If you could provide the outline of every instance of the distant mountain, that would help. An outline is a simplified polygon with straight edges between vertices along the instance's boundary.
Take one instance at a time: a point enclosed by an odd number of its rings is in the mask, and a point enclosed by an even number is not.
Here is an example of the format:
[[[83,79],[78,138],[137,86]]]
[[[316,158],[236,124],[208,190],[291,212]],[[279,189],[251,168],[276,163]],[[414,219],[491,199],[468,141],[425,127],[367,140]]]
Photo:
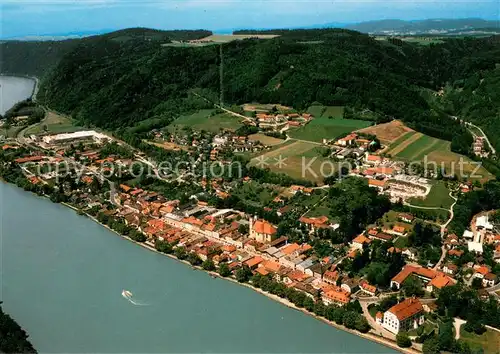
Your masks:
[[[391,34],[395,35],[414,34],[457,34],[464,30],[468,32],[484,28],[500,30],[500,21],[493,21],[476,18],[468,18],[464,19],[432,19],[408,21],[393,19],[363,22],[360,23],[347,25],[345,28],[371,34]]]

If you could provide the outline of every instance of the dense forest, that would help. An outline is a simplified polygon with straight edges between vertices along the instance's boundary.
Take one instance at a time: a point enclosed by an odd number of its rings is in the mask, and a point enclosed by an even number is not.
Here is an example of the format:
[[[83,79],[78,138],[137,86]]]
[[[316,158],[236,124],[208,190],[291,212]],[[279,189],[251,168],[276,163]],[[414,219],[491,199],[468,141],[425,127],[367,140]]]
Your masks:
[[[36,351],[28,340],[28,337],[26,333],[8,314],[4,313],[0,305],[0,353],[36,353]]]
[[[222,45],[223,95],[225,104],[239,104],[252,101],[267,103],[281,103],[302,110],[315,101],[327,105],[343,105],[357,110],[370,109],[383,120],[400,119],[413,128],[426,134],[451,141],[453,151],[466,154],[471,151],[472,135],[459,122],[449,118],[449,114],[458,110],[479,122],[495,131],[500,130],[500,121],[484,117],[484,110],[493,118],[498,99],[484,106],[482,97],[469,103],[461,96],[478,89],[485,93],[495,90],[495,68],[500,56],[500,44],[497,37],[478,39],[448,39],[444,43],[425,46],[404,42],[393,37],[380,42],[367,35],[353,31],[339,29],[291,30],[268,31],[281,35],[277,38],[264,40],[252,39],[235,41]],[[197,93],[214,101],[218,99],[220,89],[219,70],[221,62],[219,45],[195,47],[181,47],[161,46],[168,41],[202,37],[208,33],[202,31],[158,33],[144,29],[132,29],[84,39],[71,46],[42,83],[38,98],[41,102],[54,109],[70,114],[83,124],[111,129],[135,127],[134,134],[168,124],[181,113],[205,107],[209,104],[192,93]],[[464,84],[453,101],[453,109],[438,110],[431,106],[422,93],[423,89],[438,90],[445,86],[455,87]],[[3,60],[11,62],[9,50]],[[481,81],[486,74],[488,80]]]
[[[144,28],[131,28],[101,35],[88,37],[81,39],[72,39],[56,41],[7,41],[0,43],[0,63],[1,73],[6,74],[10,74],[34,76],[41,78],[49,71],[57,66],[62,57],[77,47],[80,43],[84,42],[88,43],[105,38],[110,41],[123,42],[139,40],[162,43],[168,43],[172,41],[183,41],[202,38],[211,35],[212,32],[205,30],[188,30],[166,31],[155,30]]]

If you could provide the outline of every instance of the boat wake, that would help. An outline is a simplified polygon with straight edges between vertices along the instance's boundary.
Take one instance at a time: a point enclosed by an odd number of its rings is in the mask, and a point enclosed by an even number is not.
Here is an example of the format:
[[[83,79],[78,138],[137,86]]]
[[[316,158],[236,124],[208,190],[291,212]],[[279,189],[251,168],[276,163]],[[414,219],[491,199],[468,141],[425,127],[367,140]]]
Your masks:
[[[133,300],[133,293],[127,290],[123,290],[122,293],[122,297],[129,301],[132,304],[136,306],[149,306],[149,304]]]

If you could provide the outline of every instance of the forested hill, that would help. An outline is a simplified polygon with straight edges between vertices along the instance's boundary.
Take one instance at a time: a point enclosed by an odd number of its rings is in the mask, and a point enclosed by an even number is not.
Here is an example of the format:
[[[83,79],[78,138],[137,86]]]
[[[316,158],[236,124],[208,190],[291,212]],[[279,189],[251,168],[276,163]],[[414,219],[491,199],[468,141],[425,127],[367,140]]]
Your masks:
[[[4,313],[0,301],[0,353],[36,353],[36,351],[32,345],[28,340],[28,336],[26,333],[8,314]]]
[[[2,74],[10,74],[25,75],[41,77],[56,66],[64,55],[75,49],[80,43],[90,43],[104,39],[120,42],[137,41],[145,41],[165,43],[172,41],[183,41],[202,38],[211,35],[212,32],[205,30],[181,30],[167,31],[142,28],[131,28],[117,31],[98,36],[94,36],[77,39],[71,39],[59,41],[7,41],[0,43],[0,69]]]
[[[445,84],[494,67],[498,57],[499,44],[492,40],[458,39],[450,40],[441,45],[420,46],[395,39],[381,42],[353,30],[316,30],[280,31],[281,37],[267,40],[251,39],[223,44],[224,98],[226,105],[252,101],[280,103],[303,109],[315,101],[328,105],[343,105],[370,109],[388,116],[402,119],[414,128],[429,134],[451,140],[464,134],[465,129],[453,121],[431,110],[420,94],[420,87],[436,89]],[[53,108],[71,114],[84,123],[113,129],[133,125],[144,120],[166,123],[178,114],[199,104],[190,94],[194,90],[202,90],[205,96],[216,98],[219,92],[219,46],[208,46],[183,48],[162,46],[156,41],[116,41],[102,36],[100,40],[84,41],[65,56],[49,78],[43,82],[39,98]]]

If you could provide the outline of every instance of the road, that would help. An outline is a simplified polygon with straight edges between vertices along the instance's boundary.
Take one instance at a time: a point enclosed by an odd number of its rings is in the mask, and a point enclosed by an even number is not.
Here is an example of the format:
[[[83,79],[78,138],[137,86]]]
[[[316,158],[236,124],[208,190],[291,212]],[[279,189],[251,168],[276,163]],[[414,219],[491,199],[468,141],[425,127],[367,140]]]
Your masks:
[[[449,195],[453,200],[454,198],[454,203],[451,205],[449,210],[448,210],[450,214],[450,218],[448,220],[445,224],[441,225],[441,237],[443,240],[448,226],[450,224],[454,217],[454,207],[459,199],[454,196],[453,195],[453,191],[450,191]],[[439,269],[446,256],[447,252],[446,248],[443,244],[441,247],[441,256],[439,260],[433,268],[435,270]]]
[[[483,136],[485,139],[493,155],[496,155],[496,151],[487,136],[482,129],[478,126],[472,123],[466,121],[462,119],[460,119],[460,122],[462,122],[467,126],[473,127],[480,131]],[[452,118],[456,120],[458,120],[458,117],[456,116],[449,116]],[[471,132],[474,136],[476,135],[475,133],[471,131]]]

